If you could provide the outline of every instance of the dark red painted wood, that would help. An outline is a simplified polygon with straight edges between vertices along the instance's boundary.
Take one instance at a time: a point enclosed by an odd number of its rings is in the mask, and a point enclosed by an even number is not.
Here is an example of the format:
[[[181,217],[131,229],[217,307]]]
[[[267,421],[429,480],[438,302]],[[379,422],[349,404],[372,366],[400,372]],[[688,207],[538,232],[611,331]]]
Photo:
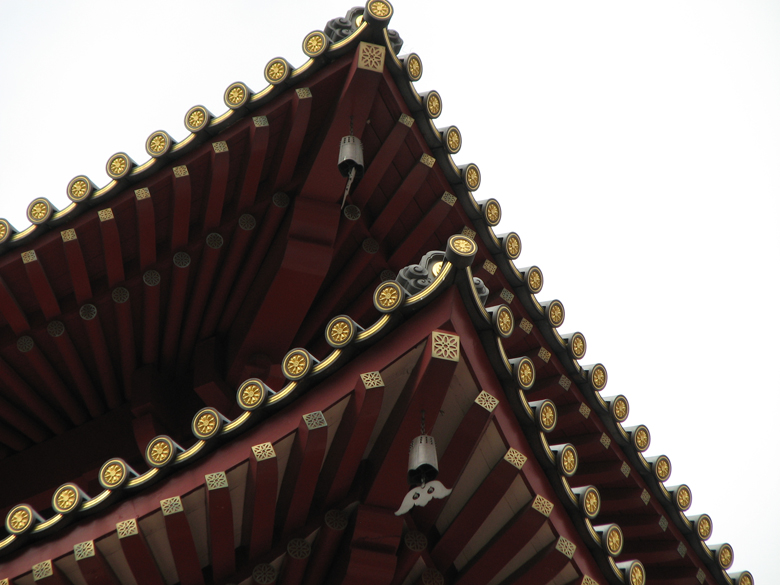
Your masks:
[[[289,129],[284,140],[284,146],[280,149],[281,157],[277,157],[274,177],[271,181],[272,187],[272,192],[285,188],[292,178],[295,170],[308,126],[312,108],[313,97],[302,97],[296,92],[291,101],[289,120]]]
[[[204,310],[217,271],[218,265],[223,249],[223,238],[210,234],[206,239],[206,243],[203,247],[199,261],[198,272],[195,278],[194,285],[188,302],[188,306],[178,349],[177,368],[179,372],[183,371],[189,364]]]
[[[171,214],[172,218],[171,237],[170,241],[171,251],[175,252],[186,246],[189,238],[189,230],[191,207],[191,197],[192,191],[191,182],[189,174],[177,177],[172,169],[171,174],[173,178],[173,210]]]
[[[313,422],[308,425],[305,416],[300,419],[296,436],[290,453],[279,496],[276,529],[280,535],[287,535],[304,524],[310,508],[319,473],[325,453],[328,433],[327,425],[313,428],[317,423]],[[312,413],[312,419],[317,419],[316,413]]]
[[[143,364],[155,364],[158,358],[159,348],[160,295],[161,295],[159,279],[156,283],[150,279],[143,278],[143,332],[141,358]]]
[[[319,585],[326,582],[326,578],[342,539],[347,525],[347,518],[345,513],[335,510],[326,514],[325,520],[318,533],[312,547],[312,552],[303,581],[303,585]]]
[[[437,566],[446,571],[465,547],[482,524],[485,519],[495,507],[521,472],[506,460],[502,458],[491,471],[432,549],[431,555]]]
[[[14,427],[28,438],[37,443],[42,442],[48,438],[48,433],[35,421],[22,411],[2,397],[0,397],[0,412],[5,420],[7,426]]]
[[[86,412],[80,402],[76,400],[34,341],[30,350],[22,353],[29,365],[30,369],[38,375],[57,402],[71,421],[75,424],[79,425],[84,423],[87,419]]]
[[[93,319],[82,319],[82,323],[91,349],[96,363],[97,371],[103,390],[106,402],[110,409],[118,407],[122,401],[122,397],[118,388],[111,359],[102,326],[99,312]]]
[[[388,203],[371,226],[370,231],[373,237],[380,242],[384,241],[389,233],[424,182],[431,168],[419,160],[411,170],[402,183],[391,197]]]
[[[368,459],[376,472],[365,500],[366,504],[383,507],[394,510],[399,507],[409,487],[406,480],[409,446],[412,440],[420,434],[421,414],[425,410],[426,428],[432,429],[440,412],[441,406],[458,362],[433,357],[433,333],[430,333],[422,354],[399,397],[384,427],[384,431],[377,440]]]
[[[257,126],[253,118],[248,121],[249,133],[249,149],[243,180],[237,205],[237,211],[240,213],[248,209],[254,203],[263,168],[267,150],[270,133],[270,125]]]
[[[441,458],[439,462],[440,473],[437,478],[447,487],[455,486],[488,426],[492,418],[492,413],[476,402],[473,402],[457,429]],[[446,499],[434,499],[422,508],[415,507],[411,512],[418,529],[425,533],[433,526],[446,503]]]
[[[85,366],[74,345],[67,330],[63,324],[63,333],[59,335],[51,337],[62,359],[75,383],[75,387],[83,400],[91,417],[95,418],[105,412],[105,405],[103,399],[98,393],[90,378]]]
[[[235,559],[235,549],[232,507],[229,488],[225,482],[225,486],[210,490],[207,484],[206,495],[209,536],[209,543],[213,576],[215,583],[223,583],[229,580],[236,568]]]
[[[411,128],[398,119],[389,135],[382,142],[382,146],[372,161],[366,161],[368,164],[365,175],[355,190],[351,197],[352,202],[362,209],[368,202],[393,161]]]
[[[380,412],[384,393],[384,386],[367,389],[362,379],[357,379],[354,392],[349,400],[321,471],[314,498],[316,506],[332,505],[346,496],[352,484]]]
[[[55,294],[52,289],[43,267],[39,260],[37,259],[23,264],[37,301],[46,319],[49,320],[60,314],[60,308]]]
[[[100,220],[100,229],[103,246],[104,260],[109,289],[120,284],[124,279],[124,264],[122,254],[119,231],[113,214],[111,218]],[[109,207],[106,211],[112,211]]]
[[[163,514],[167,534],[178,576],[181,585],[203,585],[204,580],[191,529],[185,513],[182,507],[182,511],[167,514]]]
[[[136,367],[136,346],[134,334],[133,320],[131,300],[128,293],[128,299],[123,295],[113,295],[115,320],[119,342],[120,352],[119,358],[121,370],[122,382],[125,398],[129,398],[132,381],[132,375]]]
[[[160,573],[144,539],[139,529],[140,533],[118,538],[126,560],[138,584],[153,585],[165,585]]]
[[[507,579],[506,583],[513,585],[537,585],[540,583],[549,583],[572,561],[554,547],[557,543],[553,542],[524,564],[517,572]]]
[[[216,152],[215,148],[212,148],[211,157],[211,180],[210,185],[207,191],[207,197],[206,208],[203,223],[202,233],[207,234],[213,231],[219,226],[225,200],[227,184],[230,167],[230,152],[227,150],[220,152]]]
[[[242,525],[242,545],[248,546],[250,559],[255,559],[270,549],[273,541],[273,531],[276,509],[278,481],[278,463],[275,453],[271,455],[269,450],[260,445],[252,447],[252,454],[249,459],[249,465],[245,495],[244,513],[244,521]]]
[[[439,227],[452,210],[452,206],[440,198],[428,211],[413,230],[409,233],[397,249],[393,252],[388,261],[388,263],[392,270],[396,272],[411,262],[416,262],[415,255],[430,237]]]
[[[98,548],[93,541],[94,555],[75,560],[79,570],[82,576],[88,585],[119,585],[120,582]]]
[[[73,287],[73,291],[78,305],[85,304],[92,296],[91,286],[82,251],[78,239],[72,239],[65,241],[63,238],[63,248],[65,255],[69,273]],[[65,231],[62,232],[64,238]]]
[[[198,336],[198,339],[205,339],[214,335],[220,316],[225,306],[228,296],[236,283],[236,276],[241,266],[247,248],[252,238],[256,233],[255,229],[257,224],[253,216],[249,215],[250,221],[239,221],[233,232],[228,249],[224,257],[221,270],[214,287],[214,291],[210,295]]]
[[[63,432],[68,428],[69,424],[30,387],[19,376],[5,361],[0,358],[0,383],[11,390],[21,402],[27,407],[29,411],[34,412],[55,434],[59,434]]]
[[[528,543],[547,521],[547,517],[532,507],[532,500],[505,525],[491,541],[487,547],[461,571],[458,581],[458,585],[481,585],[493,579],[520,550]],[[548,581],[536,581],[541,584]]]
[[[226,305],[219,320],[218,331],[221,335],[227,333],[233,325],[237,313],[260,269],[261,265],[266,258],[270,246],[276,237],[279,226],[286,212],[288,204],[283,202],[282,206],[273,203],[269,205],[260,228],[256,233],[254,242],[242,266],[237,279],[231,291]]]
[[[144,271],[152,266],[156,261],[156,238],[154,206],[152,197],[148,197],[136,194],[135,208],[137,220],[137,230],[139,250],[139,262],[141,271]]]
[[[9,427],[4,425],[0,425],[0,442],[9,447],[15,451],[22,451],[31,445],[29,440]]]
[[[14,296],[2,278],[0,278],[0,310],[16,335],[18,335],[29,329],[29,324],[26,315],[17,302]]]
[[[164,367],[172,365],[176,357],[176,352],[178,348],[179,334],[187,297],[186,292],[191,266],[191,262],[185,266],[181,266],[174,263],[171,269],[172,273],[168,304],[168,308],[165,315],[165,323],[161,353],[161,361]]]

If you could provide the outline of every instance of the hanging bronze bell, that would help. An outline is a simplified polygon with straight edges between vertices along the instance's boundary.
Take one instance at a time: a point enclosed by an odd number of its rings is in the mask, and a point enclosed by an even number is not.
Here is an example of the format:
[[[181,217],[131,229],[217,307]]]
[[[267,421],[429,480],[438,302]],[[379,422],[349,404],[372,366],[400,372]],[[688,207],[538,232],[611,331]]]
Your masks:
[[[423,485],[431,481],[435,480],[438,475],[438,465],[435,442],[434,438],[426,433],[415,438],[412,442],[410,447],[408,472],[407,476],[409,485],[416,486]]]
[[[338,163],[338,168],[343,177],[351,176],[354,169],[353,179],[359,179],[363,176],[364,170],[363,145],[360,139],[352,135],[342,137],[340,145]]]

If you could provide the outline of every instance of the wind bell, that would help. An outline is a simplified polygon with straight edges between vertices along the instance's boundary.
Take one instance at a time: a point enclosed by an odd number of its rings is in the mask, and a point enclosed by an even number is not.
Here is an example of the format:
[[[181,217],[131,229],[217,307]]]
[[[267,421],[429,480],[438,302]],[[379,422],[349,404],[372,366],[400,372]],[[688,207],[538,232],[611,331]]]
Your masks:
[[[348,177],[341,206],[343,208],[348,194],[354,180],[362,178],[364,171],[363,146],[361,140],[353,135],[353,120],[350,116],[350,135],[342,138],[340,144],[338,164],[338,168],[343,177]]]
[[[413,506],[423,507],[434,498],[442,499],[450,494],[452,490],[447,488],[439,481],[434,481],[438,475],[438,463],[434,438],[426,433],[424,411],[422,413],[421,434],[412,441],[409,453],[409,461],[407,477],[409,483],[413,488],[407,494],[395,515],[400,516],[410,511]]]

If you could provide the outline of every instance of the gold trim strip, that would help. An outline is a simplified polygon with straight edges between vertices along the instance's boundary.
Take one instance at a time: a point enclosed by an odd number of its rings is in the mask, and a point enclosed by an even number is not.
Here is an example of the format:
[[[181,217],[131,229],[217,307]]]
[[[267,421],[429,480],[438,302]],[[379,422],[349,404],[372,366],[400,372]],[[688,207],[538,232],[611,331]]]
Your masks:
[[[153,166],[159,159],[154,158],[150,158],[150,160],[139,166],[134,167],[129,176],[134,176],[138,174],[142,173]]]
[[[613,557],[607,555],[607,559],[616,577],[623,582],[625,582],[624,576],[621,570],[617,566]]]
[[[15,535],[9,535],[9,536],[4,539],[4,540],[0,541],[0,549],[7,547],[15,541],[16,537]]]
[[[216,118],[212,118],[209,124],[209,127],[213,127],[223,122],[231,117],[236,110],[229,109],[228,111]]]
[[[10,241],[15,242],[26,237],[26,236],[35,231],[38,226],[36,225],[29,225],[25,230],[16,233],[11,237]]]
[[[339,349],[335,349],[326,359],[322,361],[313,368],[311,374],[318,373],[324,370],[334,363],[340,356],[343,351]]]
[[[144,484],[147,481],[151,479],[159,473],[160,469],[155,467],[150,469],[141,475],[130,480],[126,485],[127,488],[137,487]]]
[[[550,448],[544,433],[540,431],[539,435],[543,448],[551,463],[554,464],[556,463],[556,459],[555,455]]]
[[[177,464],[181,462],[186,461],[191,458],[199,452],[204,448],[206,442],[203,440],[199,440],[197,443],[193,444],[190,448],[183,452],[178,454],[175,460],[174,459],[174,464]]]
[[[91,199],[96,199],[101,197],[105,195],[111,191],[117,184],[117,180],[111,180],[107,185],[100,189],[94,192]]]
[[[588,532],[591,537],[594,541],[594,543],[601,547],[602,543],[598,533],[594,529],[590,519],[588,518],[583,518]]]
[[[249,101],[251,102],[255,102],[262,99],[272,92],[275,86],[269,84],[266,88],[252,95]]]
[[[406,299],[405,306],[409,306],[418,302],[426,298],[436,291],[452,269],[452,263],[444,261],[446,262],[442,267],[440,273],[432,283],[422,291]]]
[[[291,79],[295,77],[304,73],[313,66],[315,62],[313,58],[309,58],[305,63],[296,69],[292,71],[289,77]]]
[[[50,221],[55,221],[60,219],[68,215],[75,208],[77,204],[75,202],[71,202],[68,206],[63,209],[58,211],[52,215]]]
[[[244,411],[241,415],[223,427],[220,433],[220,437],[233,431],[243,425],[251,416],[254,411]]]
[[[81,507],[81,511],[86,511],[91,509],[97,506],[106,500],[113,493],[109,490],[105,490],[97,496],[88,501],[83,503]]]
[[[297,385],[297,382],[291,381],[281,390],[274,395],[269,399],[269,404],[274,404],[282,400],[292,393],[292,392]]]
[[[63,515],[58,513],[54,516],[46,521],[39,524],[33,529],[32,533],[37,533],[43,531],[56,524],[63,518]]]
[[[561,481],[565,491],[573,504],[576,506],[578,505],[578,499],[576,495],[572,490],[570,486],[566,477],[561,475]],[[589,519],[585,518],[585,522],[589,522]]]
[[[195,133],[190,133],[185,139],[177,143],[172,147],[171,152],[176,152],[180,150],[188,145],[195,140]]]
[[[373,325],[369,328],[362,331],[356,336],[355,341],[362,341],[372,336],[382,329],[390,320],[392,314],[386,313]]]

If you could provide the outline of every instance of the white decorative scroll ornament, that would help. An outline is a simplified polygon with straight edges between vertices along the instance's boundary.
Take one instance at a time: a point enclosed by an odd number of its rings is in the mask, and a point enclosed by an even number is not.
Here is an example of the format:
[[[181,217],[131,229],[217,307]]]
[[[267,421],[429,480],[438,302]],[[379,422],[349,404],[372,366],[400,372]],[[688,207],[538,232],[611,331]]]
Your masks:
[[[448,496],[453,491],[444,486],[440,481],[432,481],[425,484],[412,488],[405,497],[400,507],[395,513],[396,516],[400,516],[410,511],[413,506],[418,506],[423,507],[434,498],[438,499],[442,499]]]

